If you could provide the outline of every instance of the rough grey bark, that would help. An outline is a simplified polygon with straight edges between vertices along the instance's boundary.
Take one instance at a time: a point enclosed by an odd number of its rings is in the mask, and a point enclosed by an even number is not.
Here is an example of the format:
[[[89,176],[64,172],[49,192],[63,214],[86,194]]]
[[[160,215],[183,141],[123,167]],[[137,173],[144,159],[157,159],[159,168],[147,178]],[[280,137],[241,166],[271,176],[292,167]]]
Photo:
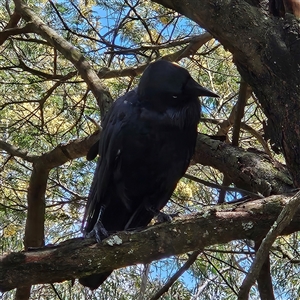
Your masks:
[[[67,241],[55,246],[50,246],[39,250],[13,253],[1,258],[0,263],[0,291],[6,291],[15,288],[40,283],[58,282],[73,279],[94,273],[101,272],[139,263],[148,263],[154,260],[195,250],[200,250],[210,245],[226,243],[233,240],[245,239],[260,240],[266,234],[279,214],[282,208],[289,200],[291,196],[271,196],[271,197],[234,205],[224,205],[216,207],[210,207],[197,214],[176,219],[170,223],[165,223],[149,227],[139,232],[120,232],[107,238],[101,244],[97,244],[91,239],[75,239]],[[300,229],[300,211],[298,210],[292,222],[281,234],[288,234]]]
[[[194,0],[190,1],[154,0],[158,3],[175,10],[193,20],[207,30],[231,52],[235,63],[244,80],[251,85],[261,104],[268,119],[267,133],[274,147],[283,152],[294,182],[296,186],[300,186],[300,127],[298,113],[300,109],[300,54],[299,23],[293,14],[286,14],[284,18],[278,18],[268,14],[256,1],[232,0],[226,0],[221,2],[210,0]]]
[[[199,133],[195,154],[192,160],[192,163],[198,163],[205,165],[211,166],[226,174],[237,187],[266,196],[273,194],[280,194],[290,191],[293,187],[293,183],[290,175],[285,166],[272,159],[264,153],[248,151],[238,147],[234,147],[228,144],[212,139],[205,135]]]

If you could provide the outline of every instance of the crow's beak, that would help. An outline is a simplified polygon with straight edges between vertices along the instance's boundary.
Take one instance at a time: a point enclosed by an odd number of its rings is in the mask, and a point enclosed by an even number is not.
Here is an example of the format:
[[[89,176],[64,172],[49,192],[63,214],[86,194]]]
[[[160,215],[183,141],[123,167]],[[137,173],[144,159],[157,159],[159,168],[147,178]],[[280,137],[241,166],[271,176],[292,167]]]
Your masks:
[[[199,84],[192,78],[190,78],[185,86],[185,90],[194,95],[201,96],[218,97],[219,97],[218,95],[203,87]]]

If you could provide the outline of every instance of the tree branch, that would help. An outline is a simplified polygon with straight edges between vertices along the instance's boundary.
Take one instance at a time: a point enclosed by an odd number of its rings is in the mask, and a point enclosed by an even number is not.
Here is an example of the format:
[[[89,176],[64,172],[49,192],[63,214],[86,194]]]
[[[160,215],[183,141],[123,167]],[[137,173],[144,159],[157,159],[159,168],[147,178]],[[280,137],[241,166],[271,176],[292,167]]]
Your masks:
[[[209,32],[222,43],[222,45],[232,53],[234,61],[243,79],[250,85],[257,96],[265,114],[268,119],[266,129],[273,148],[283,153],[292,176],[295,186],[300,187],[300,128],[298,116],[294,111],[300,111],[300,104],[299,97],[300,93],[299,72],[300,57],[299,52],[299,45],[294,43],[298,40],[299,24],[293,15],[287,14],[284,19],[266,15],[265,11],[259,6],[254,6],[251,1],[235,0],[226,1],[221,3],[204,0],[198,1],[194,0],[188,1],[154,0],[153,1],[180,13],[194,21]]]
[[[22,28],[15,28],[21,18],[21,15],[15,11],[14,11],[10,18],[10,19],[7,25],[5,26],[3,31],[1,32],[0,33],[0,45],[1,45],[6,41],[9,36],[16,34],[25,33],[23,32],[28,32],[28,26],[24,25],[26,26]]]
[[[232,145],[234,146],[238,146],[239,138],[240,133],[241,121],[244,115],[244,111],[245,107],[247,101],[251,95],[251,90],[246,82],[241,78],[239,93],[238,100],[236,106],[236,111],[234,121],[232,139]]]
[[[213,38],[210,33],[206,32],[189,40],[189,44],[182,49],[170,54],[160,57],[164,59],[171,61],[178,61],[185,57],[189,57],[190,55],[194,55],[200,47]],[[136,76],[140,74],[144,71],[148,64],[143,64],[136,67],[131,67],[123,69],[117,70],[111,70],[107,68],[102,69],[97,73],[100,78],[106,78],[104,79],[112,78],[123,77],[127,76],[132,77]]]
[[[37,156],[28,154],[28,152],[20,149],[4,141],[0,140],[0,148],[12,156],[20,157],[26,161],[30,162],[34,162],[39,157]]]
[[[95,244],[94,240],[81,238],[69,240],[55,246],[50,246],[34,251],[29,251],[10,254],[1,258],[0,265],[0,291],[7,291],[17,287],[21,287],[41,283],[60,282],[64,280],[69,280],[99,272],[103,272],[139,263],[147,263],[151,261],[196,250],[200,250],[210,245],[226,243],[233,240],[244,239],[258,240],[263,238],[274,222],[285,204],[290,201],[291,196],[277,196],[256,200],[238,205],[224,205],[217,207],[210,207],[197,214],[176,219],[170,223],[165,223],[149,227],[142,231],[132,232],[120,232],[110,236],[100,244]],[[300,230],[300,211],[298,210],[289,226],[285,228],[282,234],[287,234]]]
[[[216,168],[221,172],[226,173],[234,184],[239,188],[267,196],[274,194],[280,194],[293,190],[293,184],[290,176],[285,166],[269,158],[269,156],[264,153],[254,153],[241,148],[232,146],[216,140],[214,140],[203,134],[199,134],[198,137],[194,156],[191,162],[193,164],[198,163]]]
[[[195,262],[201,252],[202,251],[196,250],[190,255],[188,259],[178,271],[174,274],[172,276],[163,287],[154,294],[150,299],[151,300],[156,300],[160,298],[163,294],[167,292],[174,283],[184,272],[188,270],[191,265]]]
[[[250,126],[243,122],[241,122],[240,126],[242,127],[240,128],[246,131],[256,138],[259,143],[260,143],[264,150],[269,156],[270,157],[272,157],[272,155],[267,142],[265,140],[263,136],[256,130]],[[218,131],[217,135],[221,135],[227,134],[228,131],[232,124],[229,124],[229,120],[216,119],[208,118],[201,118],[202,123],[203,122],[206,122],[214,124],[217,124],[218,126],[222,126],[222,124],[227,123],[227,125],[225,124],[228,128],[220,128],[220,134]]]
[[[52,168],[60,166],[71,160],[73,160],[85,156],[94,143],[98,141],[100,137],[100,130],[87,137],[73,140],[66,144],[61,144],[56,147],[52,150],[40,156],[39,160],[44,166],[46,168],[52,169]]]
[[[275,221],[270,230],[266,236],[263,240],[256,254],[256,257],[246,277],[243,282],[238,295],[238,300],[244,300],[248,299],[250,289],[256,280],[265,261],[268,255],[269,251],[277,236],[279,236],[284,228],[289,224],[297,210],[300,204],[300,192],[297,192],[290,200],[282,210],[276,221]]]
[[[272,278],[270,264],[270,255],[269,252],[264,262],[257,278],[257,284],[261,300],[275,300],[275,299],[272,282]],[[256,253],[259,248],[261,241],[257,242],[255,242],[255,247]]]

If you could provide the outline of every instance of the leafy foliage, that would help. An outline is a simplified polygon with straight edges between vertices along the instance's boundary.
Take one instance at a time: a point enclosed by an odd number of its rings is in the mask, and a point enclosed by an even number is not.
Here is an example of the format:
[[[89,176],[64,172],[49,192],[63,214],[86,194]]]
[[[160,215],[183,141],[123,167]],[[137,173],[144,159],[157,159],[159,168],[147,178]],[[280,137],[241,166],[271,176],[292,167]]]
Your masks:
[[[38,157],[70,141],[88,136],[96,130],[95,126],[86,116],[100,122],[101,116],[96,102],[87,85],[81,78],[72,64],[40,36],[31,32],[24,32],[7,38],[0,51],[0,131],[1,141],[13,146],[25,155],[18,157],[1,145],[0,164],[1,168],[0,233],[1,252],[22,250],[27,211],[27,195],[30,177],[33,171],[31,157]],[[187,18],[149,1],[61,1],[41,1],[27,1],[29,5],[41,19],[83,53],[102,80],[114,99],[136,86],[141,70],[129,71],[133,67],[138,67],[156,59],[178,53],[192,42],[192,38],[203,34],[204,30]],[[228,245],[221,245],[204,251],[190,268],[161,299],[235,299],[240,284],[253,259],[253,246],[247,241],[238,241]],[[227,139],[232,139],[232,117],[237,102],[240,79],[230,54],[216,41],[211,39],[192,53],[181,57],[179,63],[189,69],[195,79],[221,95],[220,99],[205,98],[201,100],[203,121],[199,125],[199,131],[211,135],[218,133],[223,123]],[[50,170],[45,197],[46,206],[45,221],[45,243],[55,243],[73,237],[80,236],[81,219],[95,164],[80,157]],[[74,286],[69,282],[55,285],[55,289],[62,299],[133,299],[142,295],[147,300],[181,267],[188,255],[152,263],[147,278],[148,286],[143,295],[140,289],[144,266],[137,266],[115,271],[99,290],[92,292],[86,290],[76,282]],[[278,239],[271,252],[272,272],[275,290],[278,299],[296,299],[299,292],[298,267],[296,263],[298,255],[298,233],[287,237]],[[204,206],[215,204],[219,201],[219,189],[183,177],[166,209],[165,212],[185,214],[197,212]],[[266,148],[257,137],[263,134],[264,115],[254,93],[250,93],[242,123],[239,145],[245,149],[250,148],[262,151]],[[223,184],[223,174],[212,167],[196,165],[189,169],[189,173],[209,183]],[[55,299],[55,292],[50,285],[34,286],[31,293],[32,299],[38,299],[42,296],[48,299]],[[13,11],[13,5],[0,0],[0,28],[4,29]],[[239,199],[240,193],[230,191],[226,196],[225,201]],[[258,292],[255,286],[251,292],[251,299],[258,299]],[[4,294],[2,299],[12,299],[14,292]],[[23,20],[20,26],[26,26]]]

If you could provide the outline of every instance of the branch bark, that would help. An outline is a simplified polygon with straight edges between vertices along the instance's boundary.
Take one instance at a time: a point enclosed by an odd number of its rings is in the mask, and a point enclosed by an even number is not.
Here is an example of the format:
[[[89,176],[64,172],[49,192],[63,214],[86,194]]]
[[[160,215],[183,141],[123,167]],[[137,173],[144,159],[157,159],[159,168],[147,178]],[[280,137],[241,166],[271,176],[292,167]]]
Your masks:
[[[165,223],[149,227],[142,231],[136,232],[119,232],[107,238],[100,244],[95,244],[94,240],[80,238],[67,241],[55,246],[50,246],[34,251],[28,251],[10,254],[1,258],[0,265],[0,291],[7,291],[17,287],[21,287],[41,283],[60,282],[64,280],[69,280],[88,275],[139,263],[147,263],[151,261],[196,250],[200,250],[210,245],[226,243],[233,240],[244,239],[258,240],[263,238],[279,215],[282,208],[290,200],[291,196],[272,196],[267,198],[236,205],[225,205],[207,208],[200,213],[176,219],[170,223]],[[300,212],[298,209],[293,221],[284,230],[281,234],[288,234],[300,229]]]
[[[90,148],[99,138],[100,131],[97,131],[96,133],[84,139],[79,139],[71,142],[65,145],[60,145],[51,151],[35,158],[33,165],[33,170],[30,178],[27,196],[28,207],[25,231],[24,245],[26,250],[30,247],[40,247],[44,245],[44,226],[45,204],[45,195],[49,172],[53,168],[61,165],[71,160],[84,156]],[[17,153],[24,153],[19,151]]]
[[[292,180],[285,166],[271,159],[267,154],[248,151],[241,148],[232,146],[216,140],[214,140],[203,134],[199,134],[198,137],[195,153],[191,163],[197,163],[213,167],[226,174],[237,187],[246,190],[266,196],[273,194],[279,194],[291,191],[293,188]]]
[[[295,185],[300,187],[300,127],[296,111],[300,111],[300,75],[299,67],[300,63],[299,46],[299,23],[292,14],[286,14],[283,19],[267,15],[263,8],[254,1],[230,0],[219,2],[209,0],[191,1],[153,0],[156,2],[174,10],[184,15],[197,23],[204,28],[220,41],[224,47],[232,53],[234,61],[242,77],[253,89],[259,100],[268,119],[267,133],[274,147],[283,153]]]

